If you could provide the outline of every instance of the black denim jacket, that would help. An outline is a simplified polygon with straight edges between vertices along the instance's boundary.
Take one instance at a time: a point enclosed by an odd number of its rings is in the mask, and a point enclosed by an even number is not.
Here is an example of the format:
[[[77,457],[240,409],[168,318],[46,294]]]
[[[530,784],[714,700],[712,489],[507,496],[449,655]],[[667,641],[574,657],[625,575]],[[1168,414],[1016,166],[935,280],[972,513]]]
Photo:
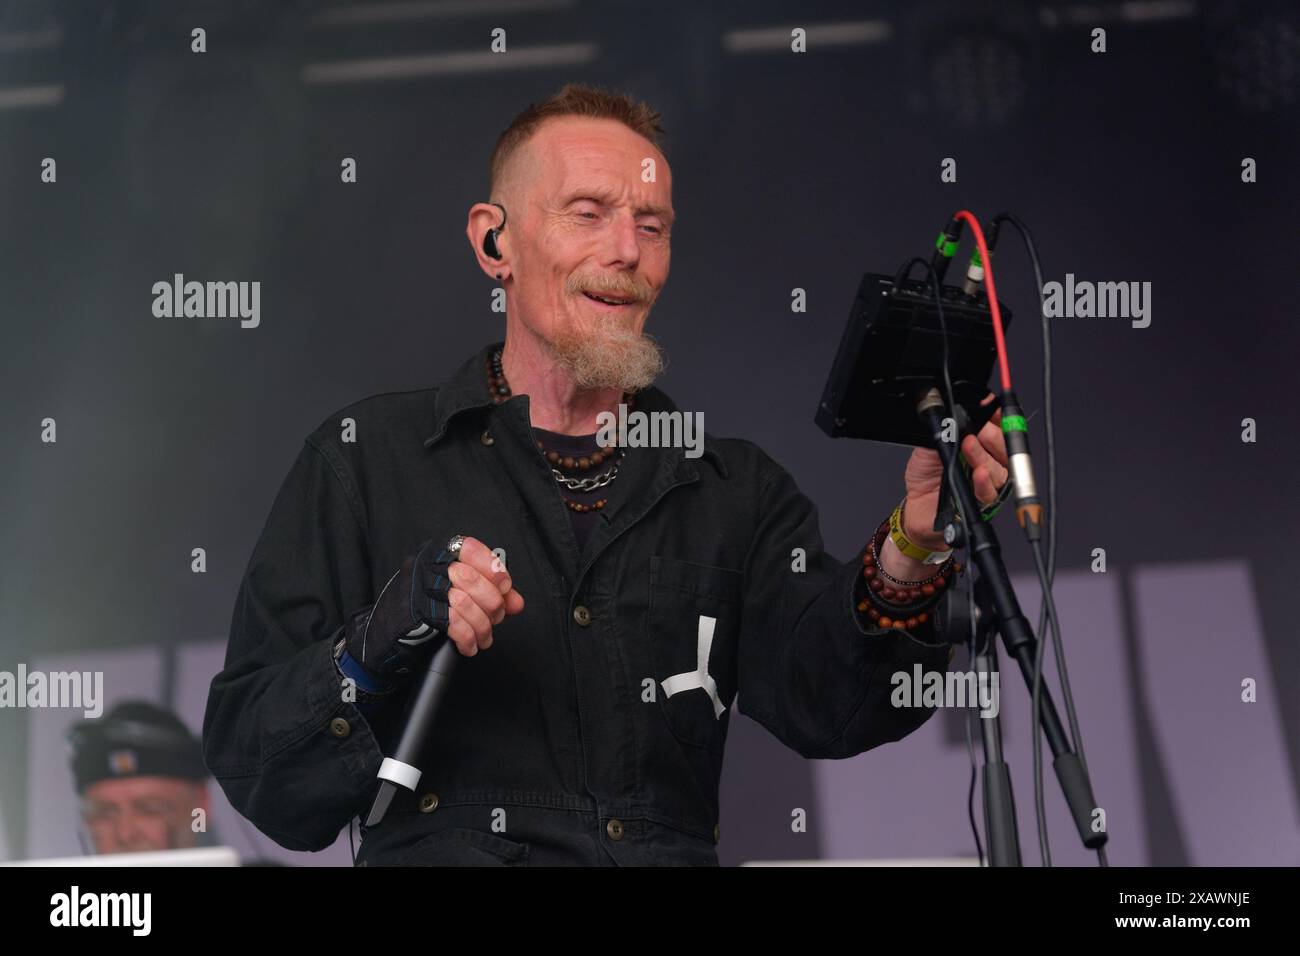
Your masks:
[[[308,436],[273,505],[237,595],[224,669],[212,680],[204,721],[205,762],[236,808],[262,831],[288,849],[321,850],[370,805],[379,765],[400,732],[408,684],[367,719],[345,692],[331,653],[348,617],[371,605],[385,582],[422,541],[465,533],[506,551],[506,565],[527,607],[495,628],[492,648],[459,662],[424,756],[418,790],[398,797],[382,825],[362,830],[361,863],[715,864],[719,781],[729,720],[736,707],[807,758],[845,758],[909,734],[933,712],[890,706],[892,672],[947,668],[949,649],[932,630],[914,636],[864,626],[851,601],[862,552],[843,564],[824,551],[815,507],[785,470],[751,441],[706,437],[703,456],[689,459],[682,448],[630,448],[618,476],[620,487],[580,554],[564,503],[530,431],[528,395],[492,405],[484,365],[494,343],[472,357],[442,387],[374,396],[339,411]],[[638,411],[674,411],[661,389],[640,393]],[[707,671],[700,680],[699,649],[711,627]],[[806,553],[806,570],[795,570],[795,548]]]

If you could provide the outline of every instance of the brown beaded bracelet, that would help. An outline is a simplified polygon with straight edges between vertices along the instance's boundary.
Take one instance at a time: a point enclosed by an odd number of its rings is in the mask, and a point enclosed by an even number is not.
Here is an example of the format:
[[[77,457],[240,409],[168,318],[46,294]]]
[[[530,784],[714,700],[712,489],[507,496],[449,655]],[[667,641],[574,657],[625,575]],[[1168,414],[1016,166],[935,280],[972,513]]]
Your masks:
[[[878,551],[889,528],[887,520],[877,529],[862,557],[864,566],[861,578],[865,585],[854,585],[862,588],[864,600],[857,600],[857,609],[878,626],[911,630],[928,621],[930,608],[939,601],[954,576],[962,572],[962,564],[950,559],[931,577],[916,581],[901,581],[889,575],[879,565]]]

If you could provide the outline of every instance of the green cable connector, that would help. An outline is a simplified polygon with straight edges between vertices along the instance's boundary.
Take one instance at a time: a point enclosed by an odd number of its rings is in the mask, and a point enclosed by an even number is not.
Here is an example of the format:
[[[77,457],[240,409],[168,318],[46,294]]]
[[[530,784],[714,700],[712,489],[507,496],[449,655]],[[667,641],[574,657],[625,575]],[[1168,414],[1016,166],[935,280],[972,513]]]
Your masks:
[[[999,493],[999,498],[990,505],[982,507],[980,513],[982,521],[988,522],[993,519],[1001,507],[1011,495],[1012,487],[1012,482],[1009,476]],[[972,467],[963,457],[959,461],[964,472],[969,478],[972,474]],[[960,514],[960,508],[956,508],[957,513]]]
[[[937,238],[935,246],[945,258],[951,258],[954,256],[958,246],[958,242],[953,240],[949,240],[944,232],[941,232]]]
[[[1001,419],[1001,424],[1004,434],[1017,431],[1027,434],[1027,425],[1026,418],[1021,415],[1004,415]],[[983,520],[988,521],[992,519],[1005,501],[1010,497],[1013,483],[1009,477],[1001,492],[999,498],[990,509],[982,512]]]
[[[995,516],[1001,507],[1010,496],[1008,489],[1012,483],[1009,477],[1003,487],[998,500],[993,503],[988,509],[982,509],[981,514],[982,520],[986,522],[991,521]]]

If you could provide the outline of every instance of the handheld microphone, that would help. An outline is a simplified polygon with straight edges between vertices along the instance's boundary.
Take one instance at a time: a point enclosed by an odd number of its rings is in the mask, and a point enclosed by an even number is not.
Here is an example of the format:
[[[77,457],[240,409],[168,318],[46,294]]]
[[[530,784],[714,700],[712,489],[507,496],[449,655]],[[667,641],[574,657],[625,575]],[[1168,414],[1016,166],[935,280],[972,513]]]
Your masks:
[[[383,819],[400,786],[413,792],[418,785],[422,772],[415,763],[423,749],[459,654],[454,643],[447,637],[445,628],[449,622],[450,608],[445,604],[445,592],[440,605],[446,612],[447,618],[437,615],[438,626],[431,627],[426,624],[418,634],[424,641],[443,636],[444,642],[431,657],[426,673],[409,711],[395,755],[383,759],[378,775],[381,782],[364,825],[370,827],[378,825]],[[465,536],[458,534],[453,536],[438,557],[439,564],[458,560]],[[450,586],[450,580],[440,575],[439,580]]]
[[[453,641],[448,640],[432,655],[429,666],[412,706],[394,756],[384,758],[379,771],[380,786],[366,820],[366,827],[375,826],[382,821],[399,787],[414,791],[423,773],[415,764],[426,741],[435,716],[446,690],[459,653]]]

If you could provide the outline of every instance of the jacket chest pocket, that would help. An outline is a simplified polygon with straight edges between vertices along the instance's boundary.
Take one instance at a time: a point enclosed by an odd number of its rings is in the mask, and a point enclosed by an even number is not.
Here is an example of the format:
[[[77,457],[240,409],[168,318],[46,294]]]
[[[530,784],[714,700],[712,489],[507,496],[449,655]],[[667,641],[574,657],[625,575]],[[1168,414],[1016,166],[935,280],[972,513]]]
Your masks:
[[[651,593],[646,626],[656,673],[656,698],[672,732],[681,743],[722,752],[732,703],[735,695],[743,577],[742,572],[653,555],[650,562]]]

